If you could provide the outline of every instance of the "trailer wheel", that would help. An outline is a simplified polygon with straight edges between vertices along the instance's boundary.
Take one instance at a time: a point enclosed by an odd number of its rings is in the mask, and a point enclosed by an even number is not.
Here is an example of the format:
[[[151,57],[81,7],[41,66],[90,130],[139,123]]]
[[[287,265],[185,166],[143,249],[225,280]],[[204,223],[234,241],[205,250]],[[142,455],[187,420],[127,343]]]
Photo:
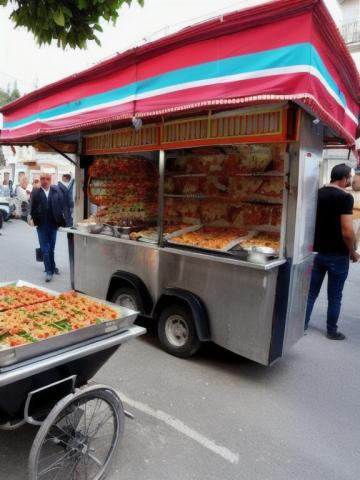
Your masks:
[[[136,290],[130,287],[121,287],[116,290],[111,299],[112,302],[133,310],[143,312],[143,307],[141,299],[138,294]]]
[[[197,335],[192,314],[188,307],[181,305],[172,305],[167,307],[161,312],[158,323],[158,336],[161,344],[164,350],[173,355],[183,358],[187,358],[195,354],[200,347],[201,343]]]
[[[124,412],[121,401],[115,392],[107,387],[98,385],[86,388],[66,397],[56,404],[41,426],[34,440],[29,459],[29,480],[36,480],[75,479],[80,480],[98,480],[103,479],[108,469],[117,444],[123,433],[124,425]]]

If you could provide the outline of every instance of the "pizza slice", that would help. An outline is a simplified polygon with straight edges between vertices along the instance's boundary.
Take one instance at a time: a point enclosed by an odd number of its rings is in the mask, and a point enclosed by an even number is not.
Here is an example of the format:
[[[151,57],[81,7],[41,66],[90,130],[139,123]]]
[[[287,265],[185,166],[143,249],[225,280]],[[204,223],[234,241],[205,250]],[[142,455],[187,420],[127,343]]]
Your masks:
[[[224,202],[213,200],[202,201],[200,208],[200,215],[201,223],[206,224],[211,224],[216,221],[223,220],[227,222],[228,220],[228,206],[226,202]]]
[[[232,199],[239,200],[245,200],[249,196],[258,192],[262,185],[264,181],[262,178],[258,177],[235,176],[230,178],[230,195]]]
[[[281,177],[268,177],[264,179],[261,185],[257,191],[258,194],[266,197],[277,198],[279,199],[282,198],[284,187],[284,179]]]

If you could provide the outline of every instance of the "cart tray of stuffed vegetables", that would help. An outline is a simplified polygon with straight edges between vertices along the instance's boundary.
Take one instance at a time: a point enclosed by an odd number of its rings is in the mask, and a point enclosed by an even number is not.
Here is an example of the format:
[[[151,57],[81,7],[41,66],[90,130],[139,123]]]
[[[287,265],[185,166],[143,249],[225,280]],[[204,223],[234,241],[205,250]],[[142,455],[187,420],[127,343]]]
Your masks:
[[[76,292],[58,293],[20,280],[20,281],[0,284],[0,367],[11,365],[34,357],[52,352],[65,347],[109,333],[119,333],[127,329],[135,319],[138,313],[126,308]]]

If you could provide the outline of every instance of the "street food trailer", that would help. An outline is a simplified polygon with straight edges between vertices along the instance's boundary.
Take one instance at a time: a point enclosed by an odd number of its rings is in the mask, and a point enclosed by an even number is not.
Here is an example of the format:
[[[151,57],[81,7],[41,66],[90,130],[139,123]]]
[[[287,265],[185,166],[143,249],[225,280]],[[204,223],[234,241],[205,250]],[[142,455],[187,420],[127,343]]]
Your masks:
[[[75,227],[67,230],[73,289],[96,297],[109,299],[141,311],[146,321],[156,323],[161,346],[169,352],[182,357],[193,355],[203,341],[210,341],[261,364],[270,365],[284,354],[303,334],[304,317],[312,260],[312,250],[320,163],[324,146],[354,145],[358,127],[359,101],[359,75],[342,39],[322,0],[288,0],[272,2],[226,15],[185,29],[164,38],[120,54],[85,71],[35,91],[2,108],[5,125],[0,137],[4,144],[45,144],[59,152],[75,150],[78,155]]]

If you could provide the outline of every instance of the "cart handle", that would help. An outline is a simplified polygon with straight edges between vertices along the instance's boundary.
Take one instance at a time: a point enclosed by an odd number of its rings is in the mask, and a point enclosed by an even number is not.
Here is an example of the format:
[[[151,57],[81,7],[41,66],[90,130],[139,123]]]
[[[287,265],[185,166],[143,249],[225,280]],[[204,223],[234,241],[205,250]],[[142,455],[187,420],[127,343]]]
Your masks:
[[[25,422],[32,425],[39,426],[44,422],[36,420],[29,414],[29,409],[31,401],[34,395],[51,388],[66,382],[71,382],[71,387],[69,393],[73,393],[75,390],[75,386],[77,375],[73,375],[63,379],[62,379],[40,388],[29,392],[25,403],[24,412],[24,418]]]

